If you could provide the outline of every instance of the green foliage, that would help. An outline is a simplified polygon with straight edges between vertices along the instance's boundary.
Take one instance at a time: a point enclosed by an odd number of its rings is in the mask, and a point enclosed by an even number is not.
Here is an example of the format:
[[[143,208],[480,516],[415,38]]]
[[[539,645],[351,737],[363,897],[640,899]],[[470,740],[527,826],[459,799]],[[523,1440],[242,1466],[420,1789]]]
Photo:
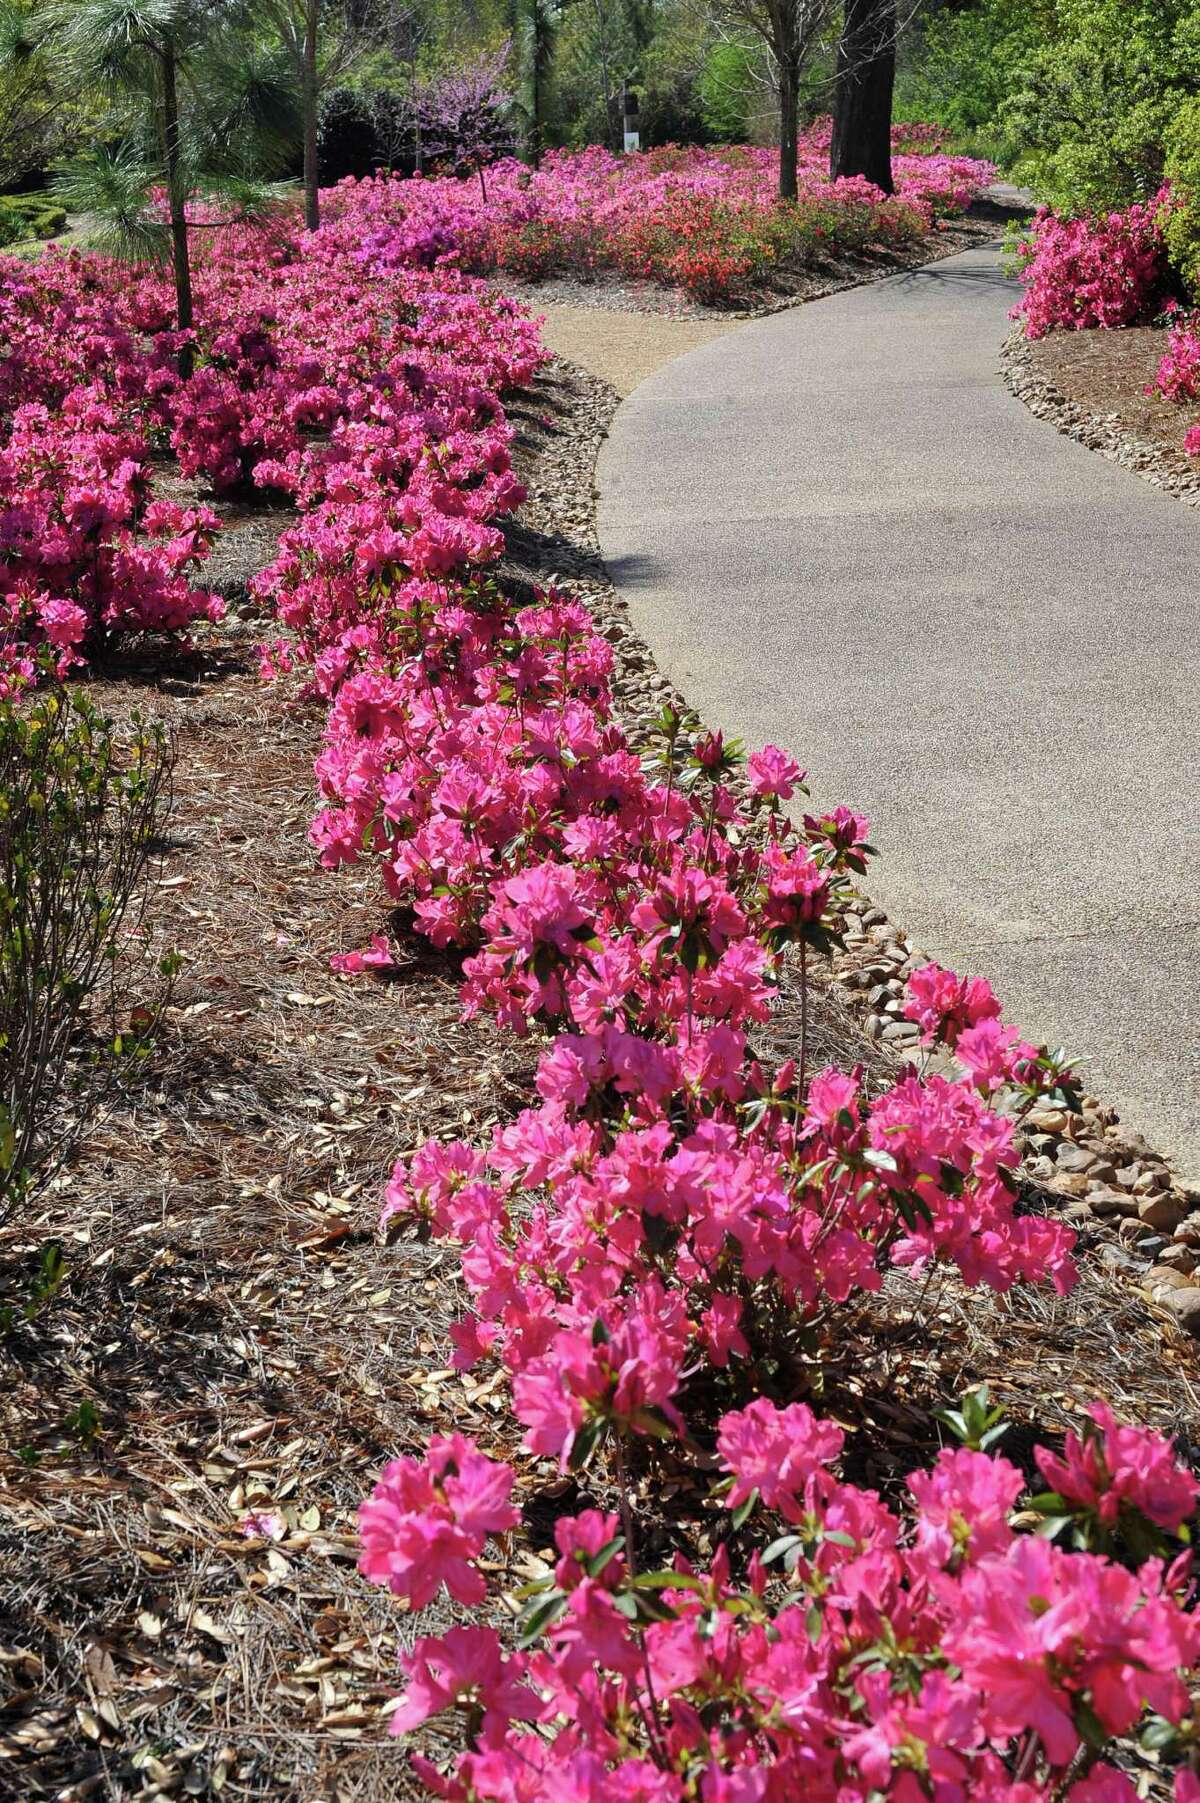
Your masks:
[[[61,1242],[50,1239],[40,1248],[35,1263],[23,1275],[23,1300],[0,1302],[0,1337],[7,1338],[13,1334],[19,1322],[33,1323],[55,1296],[67,1278],[68,1268]]]
[[[0,1220],[56,1168],[110,1082],[145,1052],[167,994],[173,965],[154,966],[141,925],[149,870],[169,809],[172,752],[162,726],[136,723],[124,738],[85,698],[52,687],[23,702],[0,702]]]
[[[11,185],[34,173],[45,171],[55,159],[99,128],[102,113],[97,94],[62,79],[63,74],[44,45],[39,22],[42,13],[35,0],[0,0],[0,187]]]
[[[39,15],[45,54],[53,57],[62,78],[82,91],[98,87],[107,97],[107,129],[102,140],[91,144],[58,171],[54,195],[69,212],[86,213],[95,223],[95,242],[117,256],[162,259],[173,252],[170,228],[151,198],[154,188],[166,188],[176,217],[193,196],[217,200],[240,214],[262,211],[273,199],[258,178],[280,171],[300,133],[296,91],[281,51],[245,29],[250,18],[241,0],[72,0],[43,8]],[[181,294],[181,323],[187,324],[185,301]]]
[[[1174,205],[1166,220],[1165,235],[1170,258],[1184,285],[1194,299],[1200,297],[1200,97],[1193,97],[1184,102],[1169,125],[1166,136],[1166,172],[1171,181]]]
[[[1200,0],[1056,0],[1052,35],[1029,60],[1000,113],[1007,133],[1018,146],[1039,196],[1068,211],[1117,208],[1151,196],[1163,177],[1167,133],[1182,104],[1200,86]]]
[[[899,117],[936,116],[961,142],[986,150],[1032,186],[1038,198],[1069,212],[1119,208],[1152,195],[1161,181],[1177,116],[1200,89],[1200,0],[975,0],[975,4],[935,6],[901,60]]]
[[[1005,148],[998,116],[1027,60],[1035,54],[1048,28],[1053,6],[1028,0],[980,0],[964,7],[941,5],[934,8],[901,43],[898,62],[894,116],[900,120],[935,120],[945,125],[954,140],[980,153],[1004,156]]]
[[[988,1383],[983,1383],[975,1389],[964,1394],[957,1409],[938,1411],[936,1417],[943,1425],[947,1426],[962,1445],[975,1452],[985,1452],[999,1442],[1008,1432],[1004,1405],[992,1405]]]
[[[750,115],[755,102],[755,55],[747,48],[734,42],[724,41],[711,46],[696,85],[702,119],[706,129],[716,141],[724,143],[743,143],[748,136]]]
[[[66,227],[67,212],[45,193],[0,196],[0,247],[33,239],[49,239],[55,237]]]

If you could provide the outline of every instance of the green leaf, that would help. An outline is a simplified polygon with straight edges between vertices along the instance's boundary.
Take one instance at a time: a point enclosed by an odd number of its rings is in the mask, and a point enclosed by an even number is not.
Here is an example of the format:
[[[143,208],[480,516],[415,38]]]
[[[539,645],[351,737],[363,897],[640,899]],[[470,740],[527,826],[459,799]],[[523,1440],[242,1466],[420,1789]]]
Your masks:
[[[607,1425],[603,1420],[595,1419],[584,1424],[575,1436],[568,1462],[568,1469],[573,1472],[583,1469],[591,1459],[604,1434]]]
[[[771,1543],[762,1554],[762,1564],[769,1564],[784,1556],[795,1547],[801,1545],[801,1537],[794,1534],[788,1534],[778,1538]]]
[[[1029,1499],[1027,1506],[1031,1509],[1046,1515],[1066,1515],[1072,1512],[1071,1505],[1058,1493],[1052,1490],[1039,1493]]]
[[[1142,1728],[1139,1738],[1142,1746],[1145,1750],[1153,1752],[1162,1752],[1174,1746],[1179,1738],[1178,1731],[1173,1724],[1159,1716],[1152,1716]]]
[[[568,1599],[560,1590],[554,1593],[523,1614],[520,1620],[517,1645],[522,1649],[532,1644],[565,1614]]]
[[[1089,1747],[1096,1751],[1101,1751],[1107,1746],[1110,1736],[1090,1704],[1081,1698],[1076,1698],[1073,1714],[1076,1727]]]
[[[759,1501],[759,1492],[756,1487],[732,1513],[732,1523],[735,1530],[740,1529],[748,1519]]]
[[[697,1591],[704,1589],[703,1582],[693,1575],[667,1568],[657,1571],[640,1574],[632,1580],[633,1587],[638,1590],[677,1589]]]
[[[599,1549],[586,1563],[587,1576],[594,1578],[598,1576],[625,1545],[625,1535],[618,1534]]]

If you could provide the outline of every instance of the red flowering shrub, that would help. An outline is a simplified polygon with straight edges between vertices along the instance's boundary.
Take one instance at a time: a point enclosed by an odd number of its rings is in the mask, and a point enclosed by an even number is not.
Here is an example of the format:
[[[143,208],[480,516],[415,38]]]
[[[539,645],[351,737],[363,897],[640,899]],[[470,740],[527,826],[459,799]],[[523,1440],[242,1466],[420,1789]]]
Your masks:
[[[778,158],[773,152],[746,147],[711,150],[671,146],[620,158],[597,146],[576,153],[552,152],[536,172],[510,159],[489,168],[486,200],[473,182],[431,179],[384,183],[397,215],[447,235],[464,267],[482,270],[504,269],[534,279],[561,269],[587,275],[606,269],[679,287],[705,301],[728,302],[767,278],[780,263],[877,247],[907,246],[919,241],[939,217],[962,211],[994,175],[991,165],[936,153],[922,137],[917,155],[911,127],[894,160],[897,194],[890,199],[861,178],[829,182],[829,124],[820,120],[800,139],[798,203],[782,206],[777,199]]]

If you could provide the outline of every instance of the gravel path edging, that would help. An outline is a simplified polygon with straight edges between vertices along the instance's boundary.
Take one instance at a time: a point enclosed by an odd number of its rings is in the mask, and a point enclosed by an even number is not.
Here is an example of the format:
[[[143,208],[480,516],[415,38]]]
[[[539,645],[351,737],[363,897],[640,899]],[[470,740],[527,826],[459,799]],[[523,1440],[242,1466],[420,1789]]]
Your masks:
[[[1192,506],[1200,506],[1200,469],[1194,474],[1165,466],[1158,446],[1123,424],[1117,414],[1096,414],[1073,401],[1035,366],[1035,353],[1018,326],[1000,349],[1000,372],[1006,386],[1034,417],[1048,421],[1062,434],[1143,479],[1155,487]]]

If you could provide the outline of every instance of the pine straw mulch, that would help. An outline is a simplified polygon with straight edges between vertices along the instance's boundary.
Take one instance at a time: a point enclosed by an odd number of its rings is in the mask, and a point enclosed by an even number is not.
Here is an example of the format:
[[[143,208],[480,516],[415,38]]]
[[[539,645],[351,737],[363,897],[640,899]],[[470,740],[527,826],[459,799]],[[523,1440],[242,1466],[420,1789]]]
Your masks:
[[[178,733],[175,815],[153,911],[159,933],[189,959],[167,1026],[142,1084],[98,1121],[53,1194],[0,1235],[0,1289],[19,1304],[47,1239],[64,1244],[69,1272],[59,1293],[3,1342],[0,1796],[27,1799],[186,1797],[336,1803],[420,1795],[385,1724],[403,1616],[355,1573],[354,1510],[382,1462],[437,1429],[462,1428],[495,1452],[515,1451],[514,1427],[496,1383],[447,1371],[445,1326],[464,1306],[453,1253],[405,1240],[384,1248],[376,1239],[378,1196],[392,1158],[432,1134],[480,1136],[527,1097],[537,1047],[459,1020],[455,965],[393,922],[403,964],[389,981],[331,978],[329,954],[367,942],[383,913],[372,876],[315,871],[306,838],[322,710],[258,681],[248,622],[234,618],[190,657],[159,652],[109,667],[90,686],[110,710],[153,709]],[[969,1295],[947,1276],[920,1290],[903,1281],[837,1315],[830,1331],[776,1381],[812,1396],[849,1427],[851,1473],[892,1489],[938,1442],[930,1411],[985,1377],[1013,1407],[1019,1453],[1033,1423],[1060,1429],[1099,1390],[1126,1415],[1196,1438],[1195,1355],[1135,1291],[1091,1261],[1073,1297]],[[603,573],[591,528],[592,461],[616,400],[601,383],[558,364],[516,408],[530,496],[504,572],[517,585],[557,574],[590,601],[622,658],[622,706],[633,721],[658,709],[666,692]],[[657,1469],[636,1502],[645,1546],[709,1543],[716,1518],[687,1474]],[[504,1555],[518,1579],[548,1542],[555,1514],[592,1494],[545,1463],[526,1461],[519,1490],[529,1532]],[[870,1063],[877,1082],[893,1067],[819,975],[812,1011],[812,1059]],[[789,981],[763,1049],[779,1057],[796,1049],[798,997]],[[280,1511],[287,1531],[277,1544],[243,1535],[238,1522],[258,1508]]]

